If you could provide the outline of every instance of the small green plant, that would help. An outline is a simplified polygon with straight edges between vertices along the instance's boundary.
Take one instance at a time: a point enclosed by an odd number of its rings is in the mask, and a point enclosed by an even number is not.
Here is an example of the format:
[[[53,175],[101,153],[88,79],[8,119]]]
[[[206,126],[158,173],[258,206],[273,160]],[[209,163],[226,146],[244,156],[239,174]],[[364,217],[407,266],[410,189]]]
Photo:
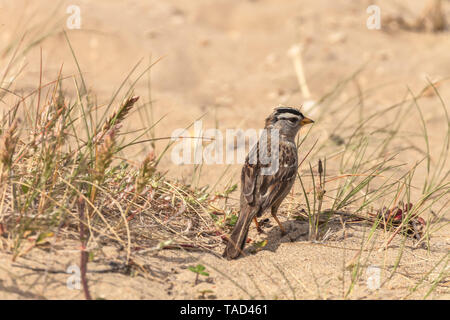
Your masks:
[[[191,266],[188,268],[191,272],[196,273],[196,276],[194,285],[197,285],[199,276],[200,275],[208,277],[209,275],[209,273],[205,271],[206,267],[200,264],[199,264],[196,266]]]
[[[267,239],[265,240],[259,241],[254,243],[252,247],[254,253],[256,253],[260,251],[267,245],[268,241]]]
[[[238,217],[238,215],[234,214],[230,214],[227,218],[226,220],[227,224],[228,225],[233,227],[237,223]]]

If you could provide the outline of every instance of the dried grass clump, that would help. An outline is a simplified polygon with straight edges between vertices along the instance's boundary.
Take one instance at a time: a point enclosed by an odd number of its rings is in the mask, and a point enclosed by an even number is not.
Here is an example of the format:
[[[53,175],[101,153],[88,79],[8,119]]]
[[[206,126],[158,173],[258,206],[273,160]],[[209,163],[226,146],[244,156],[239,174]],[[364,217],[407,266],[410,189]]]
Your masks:
[[[0,155],[1,171],[0,169],[1,175],[1,181],[5,180],[4,179],[4,175],[11,169],[13,163],[12,160],[14,155],[18,140],[17,129],[18,123],[17,125],[17,120],[14,120],[8,128],[4,129],[0,139]]]
[[[14,253],[15,258],[38,246],[48,245],[50,242],[79,237],[79,226],[83,226],[83,246],[91,247],[106,242],[127,248],[129,261],[134,253],[143,250],[159,250],[166,247],[208,250],[221,241],[222,230],[209,215],[211,201],[208,193],[165,178],[157,169],[157,160],[154,151],[150,151],[139,166],[124,159],[120,154],[128,145],[126,139],[117,139],[121,127],[140,97],[129,97],[101,123],[95,123],[92,113],[97,109],[87,95],[77,97],[76,102],[67,101],[61,90],[61,81],[57,81],[53,88],[48,89],[48,99],[37,106],[34,117],[26,117],[20,122],[19,117],[26,114],[28,100],[22,99],[1,122],[11,124],[4,126],[0,141],[1,186],[0,225],[1,229],[0,246]],[[83,205],[83,216],[79,211],[81,201]]]

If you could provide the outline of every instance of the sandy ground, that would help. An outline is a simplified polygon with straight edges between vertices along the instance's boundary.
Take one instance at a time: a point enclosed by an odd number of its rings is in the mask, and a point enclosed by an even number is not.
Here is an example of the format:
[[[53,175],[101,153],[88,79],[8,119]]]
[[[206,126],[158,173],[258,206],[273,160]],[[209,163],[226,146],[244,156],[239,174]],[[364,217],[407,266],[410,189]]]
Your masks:
[[[386,251],[378,252],[370,247],[363,251],[359,260],[357,256],[361,247],[361,238],[367,235],[368,230],[358,226],[348,228],[345,235],[341,231],[323,243],[310,243],[306,237],[307,224],[290,221],[287,225],[291,232],[282,238],[278,228],[268,228],[261,239],[267,239],[269,244],[262,250],[252,255],[247,248],[247,256],[234,261],[225,261],[215,253],[194,253],[166,250],[157,254],[142,255],[136,262],[147,269],[144,273],[135,271],[130,274],[111,270],[125,260],[126,252],[110,246],[95,249],[95,259],[88,264],[89,271],[87,275],[92,296],[97,299],[291,299],[342,299],[346,297],[353,299],[422,299],[430,290],[429,281],[422,278],[430,272],[433,281],[446,269],[445,260],[448,254],[448,239],[438,237],[434,239],[432,249],[413,249],[413,242],[408,239],[403,250],[402,240],[395,240]],[[62,242],[45,249],[37,249],[13,262],[10,255],[1,254],[2,264],[0,268],[0,299],[84,299],[83,291],[76,289],[70,267],[79,263],[78,243]],[[432,299],[449,299],[448,277],[442,276],[435,289],[428,297]],[[210,276],[201,276],[196,283],[196,275],[187,268],[200,264],[204,265]],[[379,274],[381,288],[376,290],[372,288],[374,274]],[[402,261],[397,271],[391,276],[391,272],[400,257]],[[352,273],[356,271],[361,274],[356,281],[352,281]],[[376,245],[381,245],[382,231],[374,235],[380,238]],[[256,232],[250,231],[250,237],[257,240]],[[349,288],[354,283],[350,294]]]
[[[185,127],[203,114],[204,127],[235,128],[260,128],[267,114],[279,103],[299,105],[308,100],[317,100],[364,64],[366,69],[336,99],[336,103],[342,103],[362,90],[378,88],[365,97],[366,112],[381,109],[400,101],[408,88],[417,93],[427,84],[426,79],[438,79],[450,75],[449,33],[421,33],[396,30],[387,32],[366,29],[367,7],[374,1],[291,0],[287,1],[265,0],[244,1],[232,0],[206,0],[186,1],[164,0],[140,1],[62,1],[58,8],[52,0],[28,1],[0,1],[0,49],[17,40],[27,28],[31,38],[37,28],[53,31],[40,45],[32,48],[23,56],[24,71],[15,81],[14,91],[27,92],[39,86],[39,48],[43,53],[43,83],[54,80],[63,64],[63,74],[67,76],[78,73],[62,31],[68,16],[65,12],[68,5],[75,4],[81,8],[81,29],[67,31],[89,89],[96,94],[99,106],[105,105],[136,63],[143,59],[132,79],[152,61],[162,58],[151,70],[151,97],[146,76],[136,83],[135,93],[144,102],[153,101],[155,119],[166,116],[154,132],[158,137],[170,136],[174,129]],[[168,250],[141,258],[150,270],[146,276],[94,271],[111,268],[111,260],[123,261],[124,253],[115,248],[95,248],[99,253],[89,267],[89,281],[93,297],[109,299],[261,298],[280,299],[326,298],[339,299],[345,296],[351,283],[352,259],[359,250],[366,227],[356,225],[343,234],[339,230],[325,243],[306,242],[306,224],[290,220],[282,219],[290,228],[290,234],[282,238],[277,227],[268,227],[265,234],[258,237],[252,227],[250,237],[270,240],[266,248],[256,254],[230,262],[216,256],[223,248],[218,248],[212,253],[192,253]],[[401,250],[401,241],[396,239],[387,251],[362,253],[361,273],[349,298],[384,299],[424,297],[442,270],[448,272],[449,226],[436,233],[430,250],[414,249],[411,240],[407,241],[399,269],[393,277],[389,276]],[[0,253],[0,299],[75,299],[83,297],[82,291],[67,289],[67,267],[78,261],[78,243],[55,243],[45,250],[37,249],[13,262],[9,253]],[[436,96],[422,101],[425,119],[429,129],[432,157],[438,157],[446,127]],[[296,43],[306,44],[303,60],[311,97],[306,97],[300,92],[289,50]],[[406,8],[397,1],[376,1],[384,14],[402,13],[408,19],[420,13],[423,1],[411,0]],[[176,166],[168,159],[160,165],[172,177],[189,181],[194,166]],[[408,141],[422,148],[418,115],[408,118]],[[223,166],[204,166],[199,184],[212,183],[223,173]],[[380,269],[383,285],[380,290],[369,290],[367,283],[369,265]],[[450,298],[448,276],[443,276],[429,298]],[[199,263],[205,265],[209,274],[194,285],[195,275],[186,268]],[[148,122],[136,112],[128,122],[128,130],[148,126]],[[333,115],[315,127],[317,138],[341,117]],[[413,163],[424,156],[419,152],[409,151],[399,156],[398,161]],[[139,160],[150,147],[144,147],[125,154],[126,158]],[[445,81],[439,88],[443,101],[450,101],[450,85]],[[233,165],[225,180],[237,181],[240,165]],[[379,244],[390,235],[379,231],[377,235]],[[450,2],[443,5],[446,13],[450,18]],[[320,158],[328,154],[325,148],[315,155]],[[9,56],[5,55],[0,60],[2,70]],[[156,145],[157,152],[163,148],[165,141]],[[416,292],[408,291],[420,282]],[[424,175],[424,169],[418,169],[418,175]]]

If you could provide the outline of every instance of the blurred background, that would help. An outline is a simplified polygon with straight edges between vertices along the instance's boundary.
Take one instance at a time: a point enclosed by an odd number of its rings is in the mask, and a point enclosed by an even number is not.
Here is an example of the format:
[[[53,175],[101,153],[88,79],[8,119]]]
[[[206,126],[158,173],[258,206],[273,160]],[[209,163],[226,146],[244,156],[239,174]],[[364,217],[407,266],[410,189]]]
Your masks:
[[[261,128],[267,115],[279,104],[299,106],[304,103],[311,118],[321,118],[314,135],[324,141],[331,136],[334,124],[346,118],[358,117],[358,111],[348,100],[357,95],[366,112],[383,109],[404,99],[409,89],[417,94],[432,81],[436,83],[445,102],[450,96],[450,87],[445,78],[450,74],[450,39],[445,18],[450,16],[450,2],[414,0],[403,1],[305,0],[177,0],[122,1],[110,0],[83,1],[23,0],[0,0],[0,73],[5,75],[2,86],[23,96],[39,87],[42,60],[42,84],[56,79],[61,69],[66,81],[63,88],[70,99],[76,98],[72,76],[79,76],[74,54],[86,83],[86,88],[96,100],[99,114],[125,80],[125,88],[119,93],[115,103],[119,104],[130,85],[137,80],[133,94],[141,96],[139,107],[125,125],[128,131],[144,128],[164,117],[151,134],[156,137],[168,137],[176,128],[184,128],[203,115],[203,128]],[[447,123],[442,121],[443,112],[431,90],[422,102],[424,117],[429,126],[432,151],[439,152]],[[158,154],[168,142],[163,140],[153,145],[145,144],[126,151],[124,158],[140,160],[153,146]],[[168,158],[160,164],[163,169],[169,169],[169,175],[181,178],[190,177],[195,169],[192,165],[174,166]],[[347,85],[334,96],[333,106],[342,105],[342,112],[320,104],[321,99],[345,81]],[[366,11],[371,4],[380,7],[381,29],[370,29],[367,25],[373,12]],[[202,182],[209,182],[222,174],[214,165],[203,168]],[[239,164],[229,172],[233,180],[239,176]],[[404,155],[410,159],[422,159],[423,153]],[[413,128],[408,142],[414,145],[416,132]],[[404,121],[419,123],[417,114]],[[155,65],[138,79],[148,66],[157,61]],[[63,30],[67,32],[73,53],[66,39]],[[6,111],[6,102],[2,101],[0,108]],[[312,145],[314,138],[306,144]]]

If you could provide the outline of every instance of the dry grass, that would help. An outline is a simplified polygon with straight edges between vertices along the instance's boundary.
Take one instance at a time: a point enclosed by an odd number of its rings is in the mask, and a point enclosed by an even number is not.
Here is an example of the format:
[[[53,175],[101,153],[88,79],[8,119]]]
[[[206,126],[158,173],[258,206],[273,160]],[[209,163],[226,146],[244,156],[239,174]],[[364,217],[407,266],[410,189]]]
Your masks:
[[[18,96],[6,91],[5,98],[19,99],[2,118],[2,131],[0,148],[1,172],[0,241],[2,249],[12,252],[15,259],[36,247],[45,246],[58,239],[77,238],[81,232],[88,248],[95,242],[110,242],[126,248],[129,262],[135,252],[142,250],[160,250],[166,248],[202,249],[211,250],[222,241],[222,230],[209,214],[213,211],[218,215],[225,213],[210,205],[227,196],[215,195],[213,200],[206,191],[168,180],[156,168],[163,154],[156,159],[154,152],[150,152],[140,164],[125,160],[119,155],[127,146],[138,143],[136,138],[130,142],[121,131],[121,126],[139,98],[130,95],[131,89],[124,100],[111,114],[96,121],[97,106],[92,103],[92,97],[77,84],[85,85],[82,76],[74,79],[74,91],[78,93],[76,101],[67,101],[61,87],[69,81],[60,78],[49,84],[43,84],[27,96]]]

